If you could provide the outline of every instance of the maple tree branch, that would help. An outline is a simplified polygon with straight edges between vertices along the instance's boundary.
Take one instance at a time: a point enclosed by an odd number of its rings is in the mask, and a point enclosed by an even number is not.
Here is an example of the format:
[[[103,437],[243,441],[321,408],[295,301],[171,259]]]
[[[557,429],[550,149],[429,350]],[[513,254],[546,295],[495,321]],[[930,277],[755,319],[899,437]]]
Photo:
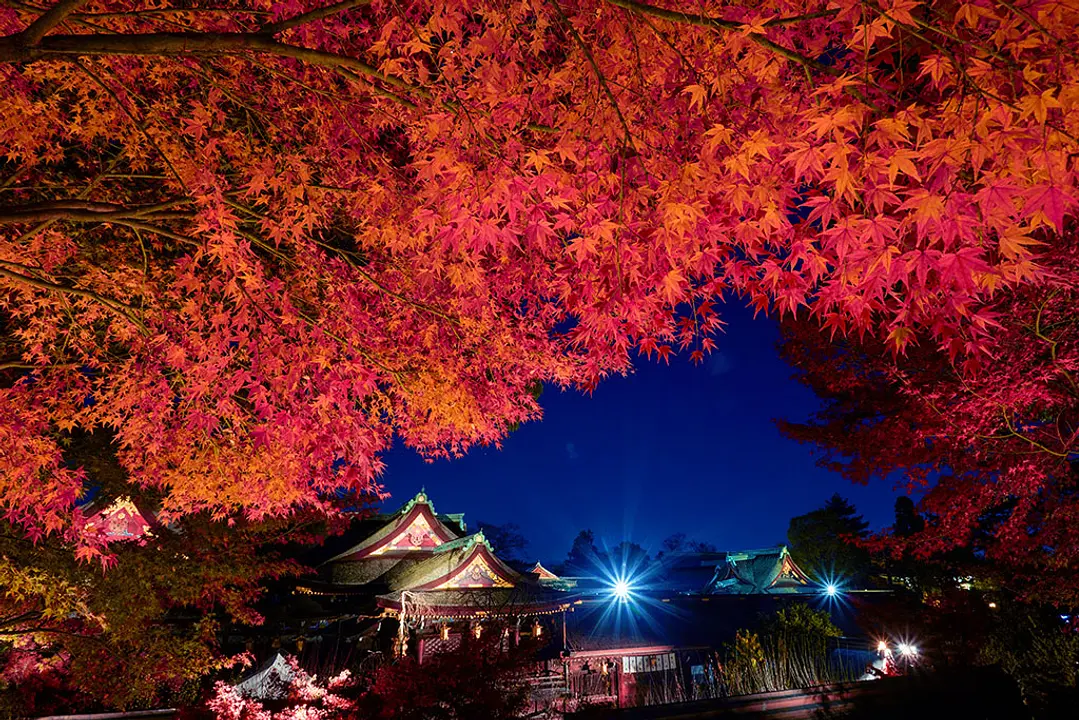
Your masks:
[[[25,29],[15,36],[20,44],[31,46],[35,46],[44,38],[47,33],[65,20],[67,16],[85,4],[88,0],[61,0],[59,2],[39,17]]]
[[[67,220],[77,222],[98,222],[154,216],[161,211],[167,210],[179,205],[192,203],[189,198],[180,198],[152,205],[129,207],[117,204],[70,199],[16,206],[0,206],[0,224],[22,222],[35,222],[45,220]]]
[[[173,176],[186,193],[188,189],[181,177],[170,159],[165,153],[158,143],[149,133],[144,124],[133,115],[119,98],[114,90],[100,77],[84,64],[76,60],[74,64],[87,75],[111,97],[120,109],[132,122],[155,151],[168,167]]]
[[[317,8],[283,20],[263,26],[258,32],[273,35],[310,22],[314,22],[344,11],[360,6],[370,4],[371,0],[343,0],[339,2]]]
[[[1038,338],[1048,344],[1052,361],[1068,382],[1071,387],[1073,395],[1079,397],[1079,385],[1069,372],[1065,368],[1061,367],[1058,359],[1057,350],[1058,342],[1044,334],[1044,329],[1042,323],[1043,314],[1048,304],[1056,294],[1055,290],[1039,307],[1037,313],[1033,330],[1033,334]]]
[[[403,303],[442,318],[455,325],[460,325],[460,320],[443,312],[439,309],[417,300],[412,299],[391,290],[383,285],[371,275],[363,270],[354,259],[354,254],[313,238],[315,245],[333,253],[344,261],[350,268],[380,291]],[[288,265],[295,266],[296,262],[290,257],[276,248],[266,243],[258,235],[237,227],[237,232],[257,246]],[[264,218],[265,216],[252,210],[243,204],[226,199],[226,204],[249,214],[257,218]],[[450,327],[455,335],[460,338],[456,328]]]
[[[1036,19],[1025,10],[1006,0],[995,0],[1000,4],[1028,23],[1056,45],[1061,50],[1073,57],[1079,57],[1075,52],[1069,49],[1064,41],[1055,35]]]
[[[954,69],[970,89],[979,95],[996,101],[1019,113],[1023,112],[1018,105],[980,86],[961,63],[958,56],[949,48],[935,42],[911,25],[900,22],[886,12],[879,10],[881,16],[910,33],[946,56]],[[1079,139],[1071,134],[1060,124],[1047,120],[1044,125],[1055,130],[1068,139],[1075,141]]]
[[[243,8],[204,8],[194,7],[192,8],[152,8],[132,11],[104,12],[77,12],[74,16],[81,19],[111,19],[131,17],[145,17],[157,15],[192,15],[201,13],[206,14],[220,14],[233,15],[240,14],[260,16],[267,16],[271,14],[267,11]]]
[[[738,32],[742,32],[748,27],[745,23],[667,9],[631,0],[605,0],[610,4],[629,11],[657,17],[674,22],[712,29]],[[807,68],[814,69],[834,77],[839,77],[843,74],[838,70],[768,39],[759,33],[748,33],[744,36],[749,40]],[[811,13],[804,15],[785,18],[778,18],[764,23],[764,27],[786,25],[817,18],[828,17],[836,11],[824,11],[824,13]]]
[[[0,38],[0,62],[32,62],[53,55],[72,56],[115,55],[148,56],[157,55],[234,55],[249,52],[262,53],[294,59],[308,64],[332,69],[353,80],[362,81],[376,94],[416,110],[418,105],[407,98],[379,86],[375,81],[428,101],[437,101],[436,96],[425,88],[385,74],[370,64],[356,58],[279,42],[269,34],[255,33],[176,33],[62,35],[46,37],[35,47],[25,47],[9,38]],[[556,129],[542,124],[528,123],[524,127],[535,132],[554,133]],[[440,101],[441,106],[453,112],[461,109],[458,103]],[[115,97],[111,89],[98,79],[106,90]]]
[[[119,301],[101,295],[92,291],[54,283],[30,276],[25,275],[0,267],[0,277],[45,291],[81,297],[94,301],[114,313],[130,321],[138,327],[144,334],[148,334],[148,328],[136,315],[136,309]]]
[[[182,244],[198,247],[199,243],[192,238],[179,234],[158,226],[147,223],[124,219],[120,219],[112,221],[116,224],[128,227],[134,230],[141,230],[177,241]]]
[[[49,36],[33,48],[13,47],[11,42],[0,44],[0,61],[34,61],[50,55],[127,55],[131,56],[240,54],[246,52],[260,52],[296,59],[315,65],[337,68],[344,67],[403,90],[413,92],[418,89],[402,80],[385,75],[369,64],[357,59],[317,50],[280,43],[267,35],[247,33],[177,33],[63,35]]]
[[[376,279],[365,271],[350,257],[348,252],[317,240],[315,244],[338,255],[355,272],[379,290],[403,303],[442,318],[456,325],[460,325],[460,320],[449,315],[434,307],[420,301],[411,299],[384,286]]]
[[[349,351],[354,351],[373,364],[379,367],[392,376],[399,386],[403,387],[403,383],[401,379],[400,373],[371,355],[361,348],[338,335],[328,329],[321,323],[301,311],[297,310],[297,316],[314,329],[323,333],[340,344],[344,348]]]
[[[40,366],[28,363],[11,361],[13,362],[4,362],[0,363],[0,371],[12,369],[38,369]]]
[[[912,15],[915,25],[920,28],[937,34],[962,45],[973,47],[1002,62],[1013,70],[1018,70],[1019,66],[1014,60],[988,46],[978,44],[960,37],[942,28],[938,27]],[[875,4],[875,9],[882,15],[898,26],[909,29],[911,27],[890,16],[879,4]]]
[[[1031,438],[1018,432],[1013,425],[1006,409],[1002,409],[1001,415],[1009,431],[1009,435],[1003,437],[1014,437],[1023,440],[1040,451],[1059,458],[1066,458],[1070,456],[1070,452],[1058,452],[1050,449],[1042,444]]]
[[[553,0],[552,4],[572,36],[584,54],[597,78],[602,90],[611,103],[624,130],[628,147],[636,149],[628,122],[622,112],[617,99],[597,63],[590,49],[580,36],[575,27],[562,10],[557,0]]]
[[[0,62],[31,62],[53,55],[70,56],[113,55],[147,56],[160,55],[232,55],[250,52],[263,53],[294,59],[309,64],[338,70],[346,69],[365,77],[369,81],[374,80],[425,99],[434,99],[434,95],[425,89],[382,73],[370,64],[355,58],[278,42],[270,35],[246,33],[176,33],[59,35],[46,37],[34,48],[25,47],[13,42],[10,38],[0,40]],[[415,106],[399,96],[375,85],[373,89],[379,95]]]
[[[0,628],[6,628],[32,620],[35,622],[42,619],[43,615],[40,611],[35,610],[33,611],[26,611],[14,616],[11,616],[0,619]],[[20,634],[22,630],[11,632],[0,631],[0,634]]]

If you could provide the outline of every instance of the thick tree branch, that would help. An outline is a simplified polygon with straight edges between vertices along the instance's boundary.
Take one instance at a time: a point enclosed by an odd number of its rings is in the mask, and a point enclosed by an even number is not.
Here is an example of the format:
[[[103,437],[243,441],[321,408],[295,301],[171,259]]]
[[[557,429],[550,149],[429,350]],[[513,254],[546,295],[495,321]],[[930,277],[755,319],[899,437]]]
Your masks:
[[[16,362],[0,362],[0,371],[12,369],[37,369],[41,366],[20,362]]]
[[[158,213],[192,201],[184,197],[152,205],[129,207],[117,204],[70,199],[16,206],[0,206],[0,224],[20,222],[37,222],[45,220],[66,220],[76,222],[108,222],[112,220],[130,219],[150,217]]]
[[[383,74],[370,64],[354,58],[278,42],[268,35],[244,33],[149,33],[145,34],[111,34],[61,35],[45,37],[36,47],[25,47],[8,39],[0,41],[0,62],[30,62],[54,55],[68,56],[115,55],[146,56],[163,55],[228,55],[248,53],[263,53],[295,59],[313,65],[337,69],[344,68],[370,79],[427,99],[433,99],[431,92],[399,79]]]
[[[31,46],[37,45],[48,32],[64,21],[67,16],[85,4],[88,0],[62,0],[38,18],[19,34],[15,36],[20,44]]]
[[[36,47],[28,48],[14,42],[14,38],[0,38],[0,62],[31,62],[55,55],[66,56],[128,55],[136,56],[173,55],[235,55],[247,53],[260,53],[295,59],[308,64],[332,69],[353,80],[366,82],[373,93],[414,109],[418,107],[416,103],[378,85],[384,84],[410,95],[431,101],[437,101],[434,94],[427,89],[385,74],[366,62],[352,57],[281,43],[266,34],[238,33],[149,33],[145,34],[109,34],[52,36],[45,38]],[[523,127],[536,132],[551,133],[556,129],[531,122]],[[461,108],[458,103],[438,101],[445,109],[455,112]]]
[[[274,35],[304,24],[317,21],[333,15],[359,6],[370,4],[371,0],[343,0],[342,1],[308,11],[299,15],[266,25],[260,29],[261,33]]]

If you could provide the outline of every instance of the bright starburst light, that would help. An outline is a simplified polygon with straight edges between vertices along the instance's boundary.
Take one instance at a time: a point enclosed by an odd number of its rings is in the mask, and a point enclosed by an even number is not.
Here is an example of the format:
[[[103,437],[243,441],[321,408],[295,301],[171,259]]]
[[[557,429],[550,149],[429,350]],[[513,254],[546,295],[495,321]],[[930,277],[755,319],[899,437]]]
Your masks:
[[[584,592],[579,601],[584,604],[578,611],[584,613],[595,613],[594,628],[606,636],[618,638],[621,642],[645,644],[644,640],[663,633],[661,617],[681,612],[674,603],[658,594],[653,584],[655,574],[660,570],[661,564],[649,562],[647,550],[627,540],[612,548],[604,544],[603,550],[589,558],[590,564],[588,570],[599,583],[598,593]]]

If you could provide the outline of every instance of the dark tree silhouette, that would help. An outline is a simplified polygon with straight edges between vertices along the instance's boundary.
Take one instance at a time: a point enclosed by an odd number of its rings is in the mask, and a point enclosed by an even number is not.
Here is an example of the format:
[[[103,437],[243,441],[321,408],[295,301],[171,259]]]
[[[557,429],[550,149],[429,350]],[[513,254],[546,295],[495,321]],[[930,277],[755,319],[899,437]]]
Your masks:
[[[788,539],[793,555],[805,571],[821,580],[837,578],[850,582],[864,582],[870,573],[870,553],[857,545],[857,541],[868,537],[868,525],[853,505],[836,493],[820,508],[791,519],[788,531]]]

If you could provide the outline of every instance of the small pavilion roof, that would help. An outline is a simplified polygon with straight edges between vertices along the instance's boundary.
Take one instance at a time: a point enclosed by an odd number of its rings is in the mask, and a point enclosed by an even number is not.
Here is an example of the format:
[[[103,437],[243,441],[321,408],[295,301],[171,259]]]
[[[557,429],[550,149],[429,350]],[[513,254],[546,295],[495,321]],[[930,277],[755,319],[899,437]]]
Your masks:
[[[537,561],[530,571],[533,574],[537,576],[539,580],[557,580],[561,579],[557,575],[543,567],[541,563]]]

